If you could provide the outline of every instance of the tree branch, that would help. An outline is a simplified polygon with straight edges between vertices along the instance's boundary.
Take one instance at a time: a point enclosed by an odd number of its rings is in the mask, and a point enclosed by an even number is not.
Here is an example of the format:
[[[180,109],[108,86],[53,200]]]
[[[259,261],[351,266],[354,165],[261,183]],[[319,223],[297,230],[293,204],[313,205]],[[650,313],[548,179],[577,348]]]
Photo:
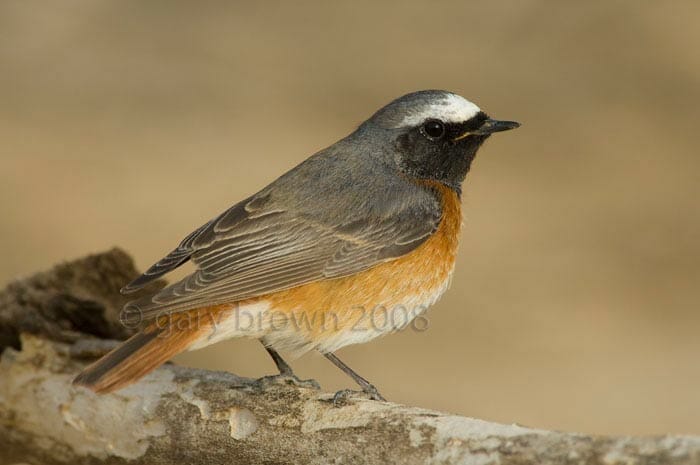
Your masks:
[[[107,339],[125,337],[128,332],[118,324],[117,316],[123,300],[116,290],[137,274],[127,254],[116,250],[58,266],[53,270],[13,284],[0,294],[0,374],[0,463],[16,461],[47,464],[120,463],[269,463],[290,464],[361,463],[585,464],[700,464],[700,438],[675,436],[655,437],[592,437],[497,424],[394,404],[352,398],[344,405],[333,405],[331,394],[269,378],[253,380],[222,373],[165,365],[138,383],[111,395],[99,396],[86,389],[73,387],[71,381],[87,362],[86,357],[97,355],[113,344]]]

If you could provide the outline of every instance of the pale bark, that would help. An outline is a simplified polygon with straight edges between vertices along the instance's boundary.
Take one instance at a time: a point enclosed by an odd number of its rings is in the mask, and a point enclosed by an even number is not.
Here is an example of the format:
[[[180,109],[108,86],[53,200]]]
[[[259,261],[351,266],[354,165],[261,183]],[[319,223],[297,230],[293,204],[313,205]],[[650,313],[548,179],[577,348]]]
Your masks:
[[[0,363],[0,463],[18,462],[52,464],[112,463],[273,464],[379,463],[550,464],[683,464],[700,463],[700,438],[676,436],[646,437],[597,437],[532,429],[514,425],[503,425],[406,406],[353,398],[340,405],[331,402],[332,394],[274,379],[250,380],[230,374],[165,365],[134,386],[103,397],[69,383],[91,356],[103,351],[110,341],[89,338],[89,333],[107,339],[128,334],[115,319],[123,300],[116,290],[136,273],[127,255],[117,250],[64,265],[9,286],[0,296],[0,347],[5,346]]]

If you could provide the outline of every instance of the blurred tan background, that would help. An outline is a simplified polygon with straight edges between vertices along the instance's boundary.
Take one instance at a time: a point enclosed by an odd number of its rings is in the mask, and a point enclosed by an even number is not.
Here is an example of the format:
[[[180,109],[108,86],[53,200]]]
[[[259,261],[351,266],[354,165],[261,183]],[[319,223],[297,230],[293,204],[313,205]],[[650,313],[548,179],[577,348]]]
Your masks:
[[[700,5],[696,2],[494,2],[310,3],[82,1],[30,2],[16,0],[0,2],[0,235],[3,244],[0,279],[3,283],[67,259],[119,245],[131,252],[142,269],[159,258],[195,227],[269,182],[317,150],[342,137],[382,105],[405,92],[426,88],[445,88],[467,96],[495,117],[522,121],[522,129],[493,137],[481,151],[464,188],[466,223],[457,271],[450,292],[429,312],[430,330],[420,333],[409,331],[366,345],[343,349],[339,355],[395,401],[503,422],[596,433],[700,433],[700,240],[698,124],[700,120]],[[256,378],[275,370],[257,341],[234,341],[179,357],[180,363],[227,370]],[[300,376],[317,378],[328,391],[352,386],[352,382],[320,356],[310,354],[293,363]]]

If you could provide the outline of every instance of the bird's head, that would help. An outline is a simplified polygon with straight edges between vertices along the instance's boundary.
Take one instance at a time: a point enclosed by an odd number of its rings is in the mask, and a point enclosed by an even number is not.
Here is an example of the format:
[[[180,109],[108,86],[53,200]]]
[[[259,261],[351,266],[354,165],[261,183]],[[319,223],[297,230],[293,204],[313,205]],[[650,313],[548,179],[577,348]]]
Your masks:
[[[440,182],[459,191],[461,185],[480,146],[493,133],[518,128],[519,122],[493,120],[475,104],[454,93],[440,90],[427,90],[408,94],[393,101],[375,113],[365,124],[378,128],[383,135],[392,138],[395,160],[399,168],[405,175],[420,180],[430,180]]]

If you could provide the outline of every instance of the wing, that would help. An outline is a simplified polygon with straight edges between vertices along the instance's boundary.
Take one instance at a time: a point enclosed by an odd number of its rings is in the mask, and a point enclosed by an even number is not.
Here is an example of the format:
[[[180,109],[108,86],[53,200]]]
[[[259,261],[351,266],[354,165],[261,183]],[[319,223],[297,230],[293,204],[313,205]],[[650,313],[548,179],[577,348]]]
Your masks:
[[[134,291],[191,259],[198,268],[195,272],[150,297],[137,300],[127,305],[123,317],[145,319],[211,305],[238,301],[286,289],[315,281],[350,275],[404,255],[419,246],[436,230],[440,220],[440,206],[431,194],[432,203],[411,202],[403,199],[388,208],[366,214],[340,215],[345,221],[338,220],[338,216],[328,218],[292,207],[287,208],[271,200],[269,195],[262,193],[238,204],[186,237],[177,248],[124,288],[125,293]]]

